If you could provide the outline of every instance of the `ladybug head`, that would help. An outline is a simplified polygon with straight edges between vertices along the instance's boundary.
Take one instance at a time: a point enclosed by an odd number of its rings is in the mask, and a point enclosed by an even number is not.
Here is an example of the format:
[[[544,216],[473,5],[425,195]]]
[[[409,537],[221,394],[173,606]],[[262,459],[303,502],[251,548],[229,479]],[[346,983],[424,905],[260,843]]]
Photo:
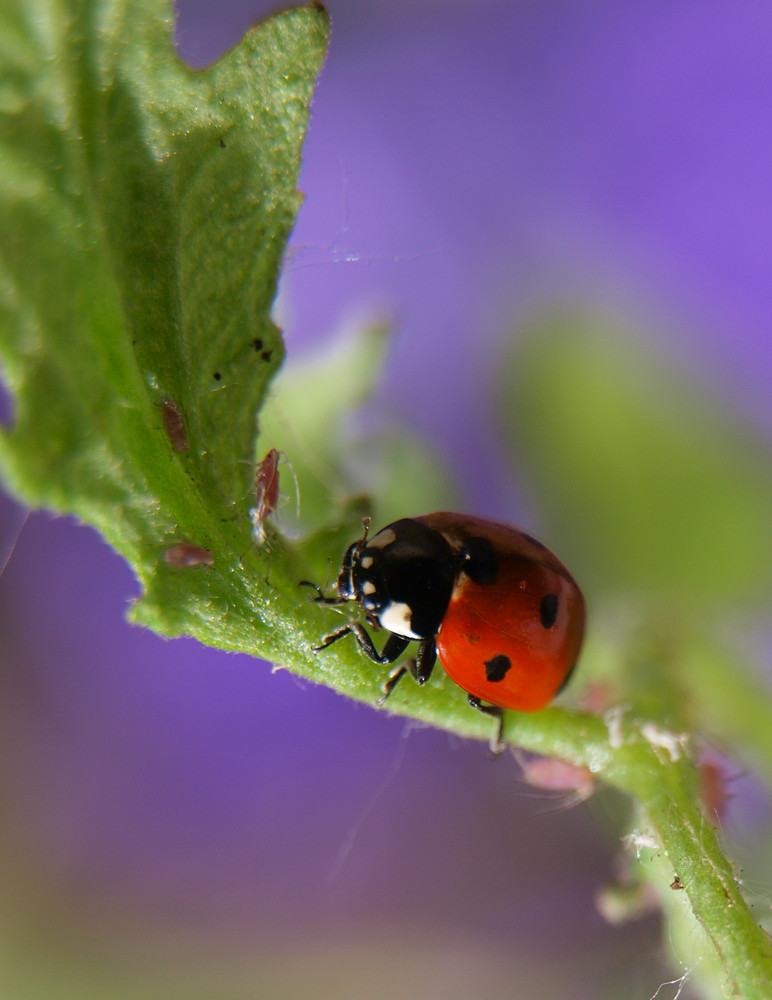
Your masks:
[[[403,519],[387,526],[368,541],[366,522],[364,536],[348,547],[336,585],[342,600],[353,600],[369,615],[390,631],[411,638],[426,638],[437,633],[450,598],[455,574],[455,562],[446,542],[438,533],[412,519]]]
[[[364,532],[362,538],[351,544],[345,554],[337,582],[337,588],[342,600],[354,600],[369,614],[377,615],[389,600],[388,578],[389,574],[388,560],[384,560],[379,542],[382,532],[375,536],[374,544],[367,545],[370,518],[364,518]]]
[[[350,545],[346,551],[336,583],[337,589],[342,600],[357,600],[362,587],[358,585],[359,570],[362,552],[365,547],[370,526],[370,518],[366,516],[363,520],[363,534],[361,538]]]

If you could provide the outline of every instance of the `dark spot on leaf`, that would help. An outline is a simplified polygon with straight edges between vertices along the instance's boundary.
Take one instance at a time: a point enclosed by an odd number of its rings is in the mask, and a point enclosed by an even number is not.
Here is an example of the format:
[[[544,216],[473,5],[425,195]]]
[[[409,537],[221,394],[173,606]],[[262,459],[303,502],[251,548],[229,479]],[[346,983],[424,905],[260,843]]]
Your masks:
[[[556,594],[549,593],[542,599],[540,607],[540,618],[542,626],[546,629],[551,628],[556,622],[558,611],[558,598]]]
[[[222,377],[220,372],[216,370],[213,374],[213,378],[215,381],[219,381]]]
[[[254,338],[252,341],[252,346],[257,353],[263,349],[263,342],[261,338]]]
[[[496,683],[502,681],[511,666],[511,661],[505,654],[497,654],[489,660],[485,661],[486,679],[490,682]]]
[[[272,354],[272,350],[263,350],[261,355],[262,360],[266,362],[270,361]]]
[[[226,144],[224,140],[221,137],[219,140],[219,144],[221,148],[226,148]]]

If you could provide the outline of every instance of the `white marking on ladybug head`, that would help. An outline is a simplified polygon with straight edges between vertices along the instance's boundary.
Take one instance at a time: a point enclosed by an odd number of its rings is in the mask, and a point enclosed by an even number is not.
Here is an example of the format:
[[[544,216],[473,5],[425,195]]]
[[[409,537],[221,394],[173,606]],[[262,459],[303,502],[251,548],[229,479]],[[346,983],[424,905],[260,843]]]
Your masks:
[[[392,544],[396,539],[396,532],[391,528],[385,528],[376,534],[373,538],[368,541],[368,548],[373,548],[382,549]]]
[[[371,595],[376,592],[376,585],[371,581],[368,580],[363,583],[361,590],[364,595]]]
[[[366,555],[360,559],[359,563],[362,568],[366,570],[371,568],[374,561],[372,556]]]
[[[412,630],[412,609],[408,604],[400,602],[390,602],[378,615],[379,623],[387,630],[407,638],[417,639],[422,638]]]
[[[351,572],[342,572],[339,577],[337,583],[337,588],[340,596],[346,600],[355,600],[355,592]]]

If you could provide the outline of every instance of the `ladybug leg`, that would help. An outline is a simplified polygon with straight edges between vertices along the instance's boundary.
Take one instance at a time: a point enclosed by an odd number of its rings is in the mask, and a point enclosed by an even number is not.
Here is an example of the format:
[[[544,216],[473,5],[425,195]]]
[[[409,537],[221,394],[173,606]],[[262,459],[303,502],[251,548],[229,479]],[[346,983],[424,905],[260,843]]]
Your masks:
[[[416,659],[411,659],[400,665],[392,672],[383,686],[383,695],[378,704],[383,704],[389,696],[398,682],[408,673],[410,674],[419,686],[423,686],[431,675],[437,655],[435,638],[421,641]],[[396,637],[393,634],[389,642]],[[384,655],[389,644],[384,649]]]
[[[402,653],[409,643],[409,639],[392,633],[384,646],[382,653],[378,653],[369,634],[363,626],[357,622],[352,622],[324,638],[319,646],[313,648],[315,652],[326,648],[347,635],[352,634],[362,650],[373,662],[380,664],[391,663]]]
[[[301,580],[298,585],[309,587],[316,591],[317,596],[312,599],[316,603],[321,603],[329,605],[339,605],[345,603],[347,599],[337,596],[329,597],[325,596],[323,592],[319,586],[311,581],[305,580]]]
[[[401,664],[391,673],[382,687],[382,695],[378,700],[378,705],[384,704],[397,684],[408,671],[408,664]],[[414,664],[414,661],[407,662]]]
[[[498,719],[498,723],[495,735],[491,740],[489,745],[492,757],[497,757],[503,752],[505,745],[502,738],[503,734],[504,718],[503,711],[500,707],[491,705],[483,705],[479,699],[472,695],[468,695],[468,701],[470,706],[479,711],[494,718]]]
[[[436,640],[433,636],[431,639],[424,640],[420,643],[412,674],[417,683],[421,686],[430,678],[437,656]]]
[[[353,632],[353,625],[347,625],[324,637],[320,645],[315,647],[312,647],[314,652],[321,651],[347,635]]]
[[[379,658],[375,661],[383,664],[394,662],[406,648],[410,641],[408,638],[392,633],[385,644]]]

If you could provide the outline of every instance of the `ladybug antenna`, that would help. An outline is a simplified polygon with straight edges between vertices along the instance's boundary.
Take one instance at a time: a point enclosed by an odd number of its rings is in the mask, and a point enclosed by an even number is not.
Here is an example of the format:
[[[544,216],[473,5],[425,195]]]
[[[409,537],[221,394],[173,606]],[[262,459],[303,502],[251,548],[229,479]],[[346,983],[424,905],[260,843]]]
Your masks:
[[[371,516],[364,516],[362,519],[363,535],[360,541],[362,545],[366,542],[371,524]]]
[[[312,599],[315,603],[319,603],[327,605],[337,605],[345,603],[346,599],[342,598],[338,595],[327,597],[322,590],[316,583],[305,579],[298,582],[299,586],[308,587],[316,591],[316,596]]]

